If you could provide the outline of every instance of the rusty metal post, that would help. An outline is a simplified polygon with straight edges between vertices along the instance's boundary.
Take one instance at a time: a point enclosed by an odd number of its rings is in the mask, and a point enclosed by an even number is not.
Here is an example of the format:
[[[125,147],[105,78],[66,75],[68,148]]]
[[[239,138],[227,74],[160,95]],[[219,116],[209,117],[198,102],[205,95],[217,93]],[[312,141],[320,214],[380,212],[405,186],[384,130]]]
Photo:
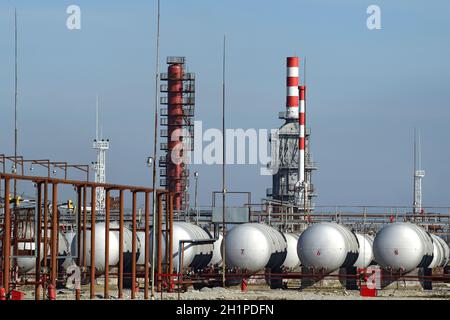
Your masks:
[[[82,233],[81,229],[82,223],[82,189],[79,185],[77,188],[77,241],[77,257],[76,262],[77,260],[77,265],[81,267],[82,260],[81,249],[81,237]]]
[[[42,231],[42,183],[37,183],[37,222],[36,220],[37,228],[37,236],[36,234],[37,242],[37,247],[35,248],[37,252],[35,270],[36,270],[35,279],[36,284],[35,285],[35,300],[40,300],[41,284],[41,253]]]
[[[147,191],[145,194],[145,257],[144,261],[145,271],[144,297],[144,299],[148,299],[149,298],[148,293],[149,295],[149,240],[150,228],[149,223],[150,219],[149,214],[149,194]]]
[[[43,260],[44,258],[43,265],[46,270],[48,266],[47,260],[48,250],[49,243],[48,242],[48,190],[48,181],[45,181],[44,184],[44,253]]]
[[[95,297],[95,274],[96,270],[95,265],[95,228],[96,200],[96,188],[92,186],[91,189],[91,224],[90,228],[91,232],[90,236],[91,240],[90,261],[90,299],[94,299]],[[107,263],[105,260],[105,264]]]
[[[137,230],[136,221],[136,200],[137,192],[133,190],[132,197],[132,265],[131,286],[131,299],[135,299],[136,283],[136,228]]]
[[[83,189],[83,235],[82,256],[82,260],[83,266],[82,271],[83,269],[83,275],[86,271],[87,267],[87,249],[86,251],[87,244],[86,242],[87,238],[86,233],[87,235],[87,186],[84,186]]]
[[[173,222],[173,193],[170,193],[169,198],[169,245],[168,243],[169,249],[169,253],[168,257],[169,261],[169,266],[170,274],[174,273],[173,272]],[[172,282],[172,278],[171,276],[169,280],[171,284]]]
[[[161,287],[162,262],[162,242],[163,236],[162,232],[163,212],[162,199],[163,193],[159,193],[161,194],[157,194],[158,210],[158,215],[157,219],[158,227],[157,225],[158,231],[158,238],[157,265],[157,290],[161,292]]]
[[[10,258],[11,240],[10,235],[11,237],[11,216],[9,199],[10,187],[10,179],[5,177],[5,194],[4,217],[3,254],[4,267],[3,276],[3,286],[7,294],[9,292],[10,274]]]
[[[104,298],[107,299],[109,298],[109,240],[110,218],[110,190],[106,190],[105,216],[105,275],[104,294]]]
[[[170,213],[169,215],[170,207],[169,203],[170,199],[170,193],[166,193],[165,195],[166,199],[165,214],[165,232],[164,236],[165,242],[165,258],[163,272],[166,274],[170,274],[171,272],[169,268],[169,264],[168,260],[170,259],[169,250],[169,237],[170,229],[169,231],[170,225]],[[168,288],[168,292],[171,292],[170,288],[170,276],[166,276],[167,283],[169,284]]]
[[[119,299],[123,298],[123,267],[124,263],[123,254],[124,236],[123,232],[124,226],[124,203],[123,190],[120,190],[119,201],[119,236],[119,254],[118,287],[118,295]]]
[[[57,263],[58,245],[57,241],[58,235],[58,210],[57,206],[58,196],[58,183],[52,183],[52,216],[51,239],[51,283],[55,289],[56,288],[57,280],[57,271],[58,267]]]

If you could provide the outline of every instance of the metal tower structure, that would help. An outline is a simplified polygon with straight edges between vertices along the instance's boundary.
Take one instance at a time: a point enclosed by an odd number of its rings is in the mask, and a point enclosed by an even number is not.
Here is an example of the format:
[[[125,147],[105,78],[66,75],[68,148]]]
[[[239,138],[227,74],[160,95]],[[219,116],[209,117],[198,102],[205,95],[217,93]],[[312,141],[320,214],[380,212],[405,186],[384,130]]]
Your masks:
[[[287,57],[287,79],[286,83],[287,87],[286,111],[279,114],[279,119],[285,120],[285,122],[278,131],[278,171],[273,175],[272,182],[272,188],[267,189],[267,196],[282,203],[290,204],[298,207],[305,211],[313,209],[313,199],[316,195],[312,181],[312,171],[317,169],[316,165],[312,160],[310,149],[310,131],[306,126],[306,86],[299,86],[299,65],[300,59],[297,57]]]
[[[414,136],[414,200],[413,204],[414,214],[420,213],[419,214],[423,213],[422,204],[422,180],[425,175],[425,171],[421,169],[421,156],[420,135],[419,131],[418,137],[418,141],[416,140],[417,136],[417,133],[415,129]]]
[[[99,134],[99,100],[97,95],[96,104],[96,137],[93,143],[93,149],[97,150],[97,161],[93,163],[93,167],[95,174],[95,183],[106,183],[106,152],[109,148],[110,144],[108,139],[106,140],[102,138],[101,129],[100,130],[100,137]],[[106,200],[106,194],[104,188],[96,188],[96,211],[100,213],[104,212]]]
[[[189,185],[189,171],[187,167],[188,154],[193,150],[194,133],[195,89],[195,74],[185,72],[185,57],[167,57],[168,73],[161,73],[160,81],[166,81],[166,84],[161,84],[160,92],[167,95],[160,98],[161,105],[166,105],[160,109],[161,117],[161,126],[166,126],[168,129],[161,129],[160,136],[168,141],[160,144],[160,149],[166,152],[166,155],[160,157],[159,166],[161,167],[159,176],[166,177],[160,180],[160,185],[165,187],[170,191],[175,193],[174,200],[174,208],[175,212],[188,211],[189,199],[188,189]]]

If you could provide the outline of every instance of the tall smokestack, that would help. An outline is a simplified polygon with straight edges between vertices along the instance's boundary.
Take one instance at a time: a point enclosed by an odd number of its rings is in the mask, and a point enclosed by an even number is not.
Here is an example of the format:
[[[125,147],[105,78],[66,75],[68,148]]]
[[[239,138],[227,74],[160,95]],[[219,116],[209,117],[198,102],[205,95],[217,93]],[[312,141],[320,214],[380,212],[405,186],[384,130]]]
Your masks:
[[[299,86],[300,98],[299,122],[299,183],[302,184],[305,179],[305,94],[306,86]]]
[[[299,87],[298,89],[299,83],[299,57],[287,57],[287,88],[286,111],[286,119],[298,119],[299,115]]]

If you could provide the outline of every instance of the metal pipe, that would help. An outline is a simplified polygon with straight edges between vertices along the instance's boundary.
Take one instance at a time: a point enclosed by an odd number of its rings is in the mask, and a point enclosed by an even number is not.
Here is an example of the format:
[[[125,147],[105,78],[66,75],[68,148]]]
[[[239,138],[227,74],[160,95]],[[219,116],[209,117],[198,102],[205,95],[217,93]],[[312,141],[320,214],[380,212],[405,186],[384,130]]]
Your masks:
[[[82,263],[81,256],[81,252],[80,248],[81,244],[81,234],[82,214],[82,198],[81,187],[77,187],[77,257],[76,261],[78,266],[81,266],[81,261]]]
[[[5,198],[4,211],[4,221],[3,258],[4,263],[3,282],[3,286],[6,292],[9,293],[10,273],[10,258],[11,240],[10,235],[11,237],[11,216],[9,199],[10,189],[10,179],[5,177],[5,195],[4,200]]]
[[[131,279],[131,299],[135,299],[136,283],[136,228],[137,230],[136,221],[136,202],[137,192],[133,191],[132,196],[132,269],[131,274],[132,272]]]
[[[194,207],[195,205],[196,219],[196,223],[198,226],[199,220],[199,216],[198,199],[198,181],[199,177],[198,176],[198,172],[196,172],[194,173],[195,181],[195,196],[194,203],[195,201]]]
[[[145,187],[134,186],[128,185],[122,185],[105,183],[85,182],[87,181],[72,180],[56,178],[52,178],[31,176],[20,175],[20,176],[13,174],[5,173],[1,173],[0,176],[5,179],[5,178],[14,179],[16,178],[25,181],[37,182],[46,180],[50,183],[70,185],[75,186],[87,186],[91,187],[108,189],[121,190],[135,190],[141,192],[152,192],[154,189]],[[169,191],[164,189],[155,189],[157,192],[165,193]]]
[[[157,9],[157,26],[156,49],[156,59],[155,82],[155,98],[154,121],[154,136],[153,157],[155,164],[153,165],[152,186],[154,191],[156,187],[156,159],[157,153],[158,131],[158,113],[159,103],[158,99],[159,91],[159,50],[160,28],[160,0],[158,0]],[[155,194],[153,190],[152,196],[152,225],[153,229],[152,238],[152,266],[151,279],[151,298],[154,299],[155,297],[154,283],[154,279],[155,251],[155,240],[156,236],[154,230],[156,223],[155,219],[156,215]]]
[[[145,194],[145,256],[144,260],[145,274],[144,279],[145,277],[144,286],[144,299],[148,299],[149,283],[149,235],[150,231],[149,222],[150,217],[149,214],[149,194],[147,191]]]
[[[87,242],[87,192],[87,186],[84,186],[83,189],[83,243],[82,252],[83,270],[83,274],[85,274],[87,269]]]
[[[77,190],[77,225],[76,223],[77,229],[77,247],[76,256],[77,266],[81,267],[81,249],[80,251],[81,245],[81,237],[82,231],[81,227],[82,221],[82,187],[78,185]],[[77,286],[75,286],[75,298],[76,300],[80,300],[81,296],[81,289]],[[81,278],[81,274],[80,272],[80,276]]]
[[[91,250],[90,260],[91,264],[90,271],[90,299],[94,299],[95,297],[95,270],[96,272],[95,263],[95,226],[96,220],[95,222],[96,206],[96,189],[95,187],[91,187],[91,228],[90,226],[91,232]],[[109,262],[105,261],[105,265]]]
[[[104,294],[104,298],[107,299],[109,298],[109,240],[110,218],[110,190],[106,190],[105,209],[105,273]]]
[[[226,162],[225,143],[226,145],[225,134],[225,91],[225,76],[226,50],[226,38],[224,35],[223,44],[223,70],[222,93],[222,133],[223,137],[222,150],[222,186],[222,227],[223,237],[225,240],[226,232],[226,194],[227,190],[226,185],[226,175],[225,170]],[[222,257],[222,265],[223,263],[222,272],[223,272],[222,279],[222,286],[225,287],[226,281],[226,248],[225,241],[222,241],[222,248],[223,252]]]
[[[166,257],[169,261],[169,273],[172,274],[173,272],[173,221],[173,194],[169,192],[169,240],[168,244],[169,250],[169,255]],[[169,281],[170,285],[172,283],[172,279],[170,276]]]
[[[120,190],[119,199],[119,216],[120,214],[119,223],[119,256],[118,289],[118,295],[119,299],[123,298],[123,264],[124,266],[123,252],[124,234],[123,236],[124,222],[124,203],[123,190]]]
[[[51,283],[55,289],[56,288],[57,280],[57,275],[58,267],[57,263],[58,245],[57,241],[58,235],[58,210],[57,206],[58,196],[58,184],[53,182],[52,187],[52,216],[51,239]]]
[[[157,272],[158,276],[157,285],[157,290],[161,292],[161,286],[162,262],[162,228],[163,216],[162,198],[162,194],[158,194],[157,196],[158,206],[158,219],[157,217],[158,225],[158,242],[157,263]]]
[[[48,211],[49,207],[48,202],[48,183],[46,180],[44,183],[44,245],[43,260],[43,264],[46,274],[46,278],[48,275],[48,258],[47,260],[48,254],[48,245],[49,247],[48,240]],[[46,280],[43,284],[43,288],[44,294],[47,290],[47,284]]]
[[[166,280],[168,285],[168,292],[171,292],[171,281],[170,274],[173,272],[170,270],[169,263],[168,261],[172,259],[172,258],[169,251],[169,241],[170,235],[169,237],[170,227],[170,194],[166,194],[165,219],[165,235],[164,233],[166,247],[165,245],[165,257],[163,273],[170,276],[166,276]]]
[[[37,222],[36,220],[37,227],[37,236],[36,234],[37,241],[37,245],[36,249],[37,253],[36,258],[36,263],[35,267],[36,273],[35,279],[36,283],[35,288],[35,300],[40,300],[41,282],[40,284],[41,260],[41,253],[42,231],[42,183],[37,183]]]

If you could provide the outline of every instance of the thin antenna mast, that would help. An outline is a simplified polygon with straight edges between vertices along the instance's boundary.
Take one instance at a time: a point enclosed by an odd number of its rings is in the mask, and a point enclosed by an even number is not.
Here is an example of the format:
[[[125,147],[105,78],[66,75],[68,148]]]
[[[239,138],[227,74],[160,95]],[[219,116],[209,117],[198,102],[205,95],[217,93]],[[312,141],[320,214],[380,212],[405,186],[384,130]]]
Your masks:
[[[416,128],[414,128],[414,145],[413,150],[414,154],[413,159],[413,197],[413,217],[414,215],[415,217],[417,204],[416,199],[417,201],[416,194],[417,193],[416,186],[416,173],[417,169],[416,164],[416,158],[417,154],[416,149]]]
[[[225,166],[226,156],[225,152],[226,150],[225,145],[226,145],[225,122],[225,86],[226,54],[226,37],[224,34],[223,43],[223,71],[222,88],[222,136],[223,134],[222,155],[223,159],[222,160],[222,201],[223,205],[222,212],[222,225],[223,239],[225,239],[226,233],[226,191],[227,193],[226,185]],[[222,260],[223,258],[222,267],[222,286],[225,287],[226,281],[226,260],[225,262],[226,254],[226,250],[225,241],[226,240],[222,241],[223,251]]]
[[[18,111],[17,113],[18,105],[18,48],[17,41],[18,43],[17,28],[17,11],[15,7],[14,16],[14,27],[15,49],[15,89],[14,112],[14,117],[15,121],[14,128],[14,166],[15,171],[17,171],[17,167],[18,145]],[[15,179],[14,181],[14,199],[16,198],[17,192],[17,184]],[[13,202],[16,203],[16,201]]]
[[[98,142],[99,138],[99,97],[97,93],[96,98],[96,139]]]
[[[153,175],[152,186],[153,190],[152,195],[152,224],[154,228],[156,225],[156,191],[155,193],[156,185],[156,160],[157,152],[158,130],[158,114],[159,82],[159,58],[160,24],[160,0],[158,0],[157,17],[157,28],[156,51],[155,90],[155,98],[154,121],[154,138],[153,161]],[[152,268],[151,277],[151,299],[154,300],[155,298],[155,289],[154,285],[155,281],[155,264],[156,232],[152,232],[152,255],[151,264]],[[169,205],[168,201],[166,201],[166,205]]]

